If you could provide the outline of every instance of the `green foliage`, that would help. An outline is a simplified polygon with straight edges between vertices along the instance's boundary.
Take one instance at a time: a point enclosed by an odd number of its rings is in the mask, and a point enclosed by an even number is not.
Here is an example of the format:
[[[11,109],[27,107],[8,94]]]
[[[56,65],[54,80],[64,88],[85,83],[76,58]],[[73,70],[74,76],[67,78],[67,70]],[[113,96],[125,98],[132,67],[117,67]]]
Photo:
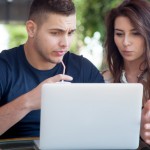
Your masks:
[[[94,32],[99,31],[101,34],[101,38],[102,42],[104,40],[105,30],[104,23],[105,17],[108,11],[109,10],[114,7],[118,5],[123,0],[81,0],[83,1],[78,0],[74,0],[75,3],[77,8],[77,20],[79,20],[78,27],[79,33],[83,33],[82,34],[81,38],[83,39],[85,36],[89,36],[92,37],[94,33]]]
[[[7,31],[8,29],[9,37],[9,48],[15,47],[21,44],[24,44],[27,38],[27,34],[26,32],[25,25],[20,25],[12,24],[8,24],[7,26],[6,24]]]

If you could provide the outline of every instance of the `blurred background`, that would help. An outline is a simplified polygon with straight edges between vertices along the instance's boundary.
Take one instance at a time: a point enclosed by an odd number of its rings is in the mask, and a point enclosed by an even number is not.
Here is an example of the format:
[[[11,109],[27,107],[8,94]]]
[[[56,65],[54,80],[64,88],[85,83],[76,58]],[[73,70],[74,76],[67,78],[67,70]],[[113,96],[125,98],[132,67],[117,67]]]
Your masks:
[[[124,0],[74,0],[75,6],[76,4],[77,20],[77,31],[75,35],[73,43],[70,51],[74,52],[74,53],[82,55],[87,58],[92,62],[93,62],[98,69],[101,70],[105,67],[105,64],[102,64],[103,58],[103,54],[104,50],[103,46],[105,39],[105,25],[104,23],[105,17],[107,13],[111,8],[115,7]],[[25,42],[27,38],[27,35],[25,25],[28,15],[29,7],[32,1],[33,0],[0,0],[0,51],[10,48],[15,47]]]

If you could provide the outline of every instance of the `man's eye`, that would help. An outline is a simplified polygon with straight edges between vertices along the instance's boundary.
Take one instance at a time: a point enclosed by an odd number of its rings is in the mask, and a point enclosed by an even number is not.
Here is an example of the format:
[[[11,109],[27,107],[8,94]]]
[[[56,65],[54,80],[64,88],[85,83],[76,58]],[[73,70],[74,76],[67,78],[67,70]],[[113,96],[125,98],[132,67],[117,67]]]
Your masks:
[[[51,34],[56,35],[60,34],[57,32],[51,32]]]
[[[67,34],[70,36],[72,36],[75,32],[76,31],[72,31]]]

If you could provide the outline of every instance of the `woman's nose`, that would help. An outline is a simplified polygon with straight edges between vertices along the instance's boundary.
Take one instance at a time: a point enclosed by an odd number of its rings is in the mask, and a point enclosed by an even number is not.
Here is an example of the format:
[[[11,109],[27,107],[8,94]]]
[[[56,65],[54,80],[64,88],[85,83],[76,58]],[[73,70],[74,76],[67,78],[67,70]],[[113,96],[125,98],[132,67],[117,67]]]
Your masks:
[[[124,46],[128,46],[131,45],[131,38],[128,36],[124,36],[123,43]]]

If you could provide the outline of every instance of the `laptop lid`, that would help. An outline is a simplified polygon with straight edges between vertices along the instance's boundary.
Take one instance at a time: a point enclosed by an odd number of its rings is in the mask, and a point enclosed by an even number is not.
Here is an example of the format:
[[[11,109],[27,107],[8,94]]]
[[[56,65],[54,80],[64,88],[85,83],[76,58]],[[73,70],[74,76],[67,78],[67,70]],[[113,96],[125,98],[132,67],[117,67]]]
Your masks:
[[[53,83],[55,84],[44,84],[42,88],[41,116],[40,135],[40,148],[43,149],[134,149],[138,148],[139,144],[140,124],[141,116],[142,100],[143,86],[138,83],[133,84],[105,83],[81,83],[59,84]]]

